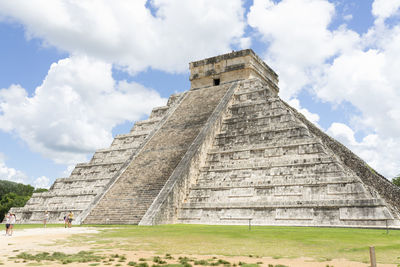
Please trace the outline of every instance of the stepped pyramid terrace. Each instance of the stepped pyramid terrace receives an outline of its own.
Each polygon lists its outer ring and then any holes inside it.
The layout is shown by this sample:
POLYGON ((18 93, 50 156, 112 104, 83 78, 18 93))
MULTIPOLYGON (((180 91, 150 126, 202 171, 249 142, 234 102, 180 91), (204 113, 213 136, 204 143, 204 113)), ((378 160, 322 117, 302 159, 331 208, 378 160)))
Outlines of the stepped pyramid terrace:
POLYGON ((70 177, 57 179, 48 192, 34 194, 24 208, 11 208, 21 223, 38 223, 42 221, 45 209, 50 213, 50 223, 63 223, 63 217, 71 210, 75 213, 75 224, 132 224, 147 225, 177 223, 200 224, 226 224, 233 225, 248 224, 250 219, 252 225, 330 226, 339 227, 387 227, 400 228, 400 189, 371 168, 366 163, 344 146, 324 133, 279 97, 278 76, 252 50, 246 49, 190 63, 191 90, 170 97, 166 106, 154 108, 148 120, 136 122, 129 133, 116 136, 110 147, 96 151, 88 163, 77 164, 70 177))

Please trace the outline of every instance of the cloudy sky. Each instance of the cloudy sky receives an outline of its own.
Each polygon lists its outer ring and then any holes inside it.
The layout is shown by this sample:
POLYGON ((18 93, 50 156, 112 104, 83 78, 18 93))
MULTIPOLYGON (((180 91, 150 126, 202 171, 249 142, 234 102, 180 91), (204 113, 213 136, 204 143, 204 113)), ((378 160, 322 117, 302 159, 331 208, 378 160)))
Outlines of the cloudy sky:
POLYGON ((280 75, 280 95, 330 135, 342 142, 389 179, 400 173, 400 0, 243 0, 114 0, 0 0, 0 179, 29 183, 35 186, 48 187, 56 178, 67 177, 75 164, 89 160, 96 149, 108 147, 116 134, 127 133, 135 121, 145 119, 153 107, 164 105, 169 95, 189 89, 188 62, 244 48, 251 48, 280 75))

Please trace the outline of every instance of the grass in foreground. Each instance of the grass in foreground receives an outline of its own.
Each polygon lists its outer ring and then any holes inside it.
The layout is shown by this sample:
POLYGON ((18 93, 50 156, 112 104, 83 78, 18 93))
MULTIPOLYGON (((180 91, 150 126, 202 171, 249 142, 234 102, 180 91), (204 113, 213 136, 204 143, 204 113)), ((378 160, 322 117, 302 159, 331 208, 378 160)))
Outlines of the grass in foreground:
POLYGON ((369 262, 368 246, 375 246, 378 261, 382 263, 393 263, 400 264, 400 230, 391 230, 387 235, 385 230, 367 229, 332 228, 292 227, 252 227, 250 232, 247 226, 221 226, 199 225, 160 225, 156 226, 119 226, 102 229, 99 234, 75 235, 70 242, 83 244, 90 240, 100 247, 107 248, 118 248, 130 250, 155 251, 160 254, 170 253, 175 254, 197 254, 238 255, 247 256, 252 255, 276 257, 311 257, 321 261, 336 258, 343 258, 363 262, 369 262))
MULTIPOLYGON (((22 263, 25 263, 30 266, 39 265, 47 265, 52 263, 50 262, 58 262, 63 264, 76 263, 87 263, 91 266, 108 265, 121 266, 127 264, 127 266, 144 267, 193 267, 193 265, 211 266, 234 267, 260 267, 261 261, 256 264, 249 264, 242 262, 232 264, 231 262, 214 257, 206 260, 197 260, 194 258, 180 257, 174 261, 168 263, 162 259, 174 260, 174 258, 169 254, 162 258, 159 256, 154 256, 151 263, 149 259, 142 259, 139 263, 132 261, 125 263, 128 259, 123 255, 114 254, 108 255, 96 255, 91 251, 81 251, 75 254, 68 254, 60 252, 54 252, 51 254, 46 252, 42 252, 35 254, 26 253, 26 252, 21 253, 14 257, 10 257, 9 260, 14 260, 14 262, 21 262, 18 260, 23 260, 22 263)), ((269 265, 269 267, 287 267, 282 265, 269 265)))
MULTIPOLYGON (((14 231, 22 230, 25 229, 29 229, 44 228, 43 224, 15 224, 14 227, 14 231)), ((47 223, 46 228, 64 228, 64 224, 48 224, 47 223)), ((76 227, 81 227, 79 226, 73 226, 76 227)))
POLYGON ((75 254, 68 254, 60 252, 55 252, 51 254, 47 252, 38 253, 34 255, 29 253, 23 252, 19 254, 13 258, 25 260, 25 262, 32 261, 40 262, 45 261, 57 261, 63 264, 66 264, 76 262, 99 262, 106 257, 102 256, 94 255, 93 252, 87 251, 81 251, 75 254))
POLYGON ((227 226, 191 225, 125 226, 127 225, 107 226, 92 225, 92 227, 102 227, 98 234, 84 234, 74 235, 68 240, 71 244, 84 246, 90 243, 92 249, 111 249, 115 248, 130 251, 153 251, 157 254, 163 255, 168 254, 185 254, 239 256, 267 256, 275 258, 290 257, 288 258, 311 257, 320 261, 328 261, 332 259, 342 258, 362 262, 369 262, 369 246, 374 246, 378 262, 400 264, 400 230, 390 230, 388 235, 385 230, 367 229, 333 228, 291 227, 279 227, 255 226, 249 231, 247 226, 227 226))

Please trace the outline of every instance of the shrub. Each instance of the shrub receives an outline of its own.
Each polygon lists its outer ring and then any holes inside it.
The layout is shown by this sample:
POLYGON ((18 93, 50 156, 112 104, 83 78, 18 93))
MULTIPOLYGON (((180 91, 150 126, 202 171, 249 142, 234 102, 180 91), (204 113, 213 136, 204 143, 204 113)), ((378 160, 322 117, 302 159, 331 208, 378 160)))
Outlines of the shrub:
POLYGON ((208 261, 204 260, 197 260, 199 261, 194 261, 194 264, 197 265, 208 265, 209 264, 208 261))
POLYGON ((167 262, 163 260, 158 256, 154 256, 156 257, 153 257, 153 262, 160 264, 164 264, 167 262))

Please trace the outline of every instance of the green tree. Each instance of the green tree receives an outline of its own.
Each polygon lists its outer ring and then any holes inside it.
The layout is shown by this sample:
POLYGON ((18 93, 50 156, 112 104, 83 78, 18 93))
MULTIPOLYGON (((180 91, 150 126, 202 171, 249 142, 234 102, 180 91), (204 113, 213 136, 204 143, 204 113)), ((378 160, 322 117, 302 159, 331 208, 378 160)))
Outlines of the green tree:
POLYGON ((33 191, 34 191, 34 187, 30 185, 26 185, 19 183, 12 182, 10 181, 0 180, 0 199, 6 194, 12 192, 16 193, 18 195, 32 195, 33 191))
POLYGON ((3 221, 5 215, 11 207, 23 207, 30 198, 33 193, 38 193, 47 191, 47 189, 40 188, 36 189, 30 185, 26 185, 19 183, 12 182, 10 181, 0 180, 0 222, 3 221))
POLYGON ((2 221, 6 213, 12 207, 23 207, 27 201, 28 201, 31 196, 30 195, 24 196, 18 195, 12 192, 5 194, 0 201, 0 216, 1 221, 2 221))
POLYGON ((398 176, 392 179, 393 184, 394 184, 400 187, 400 175, 398 175, 398 176))

